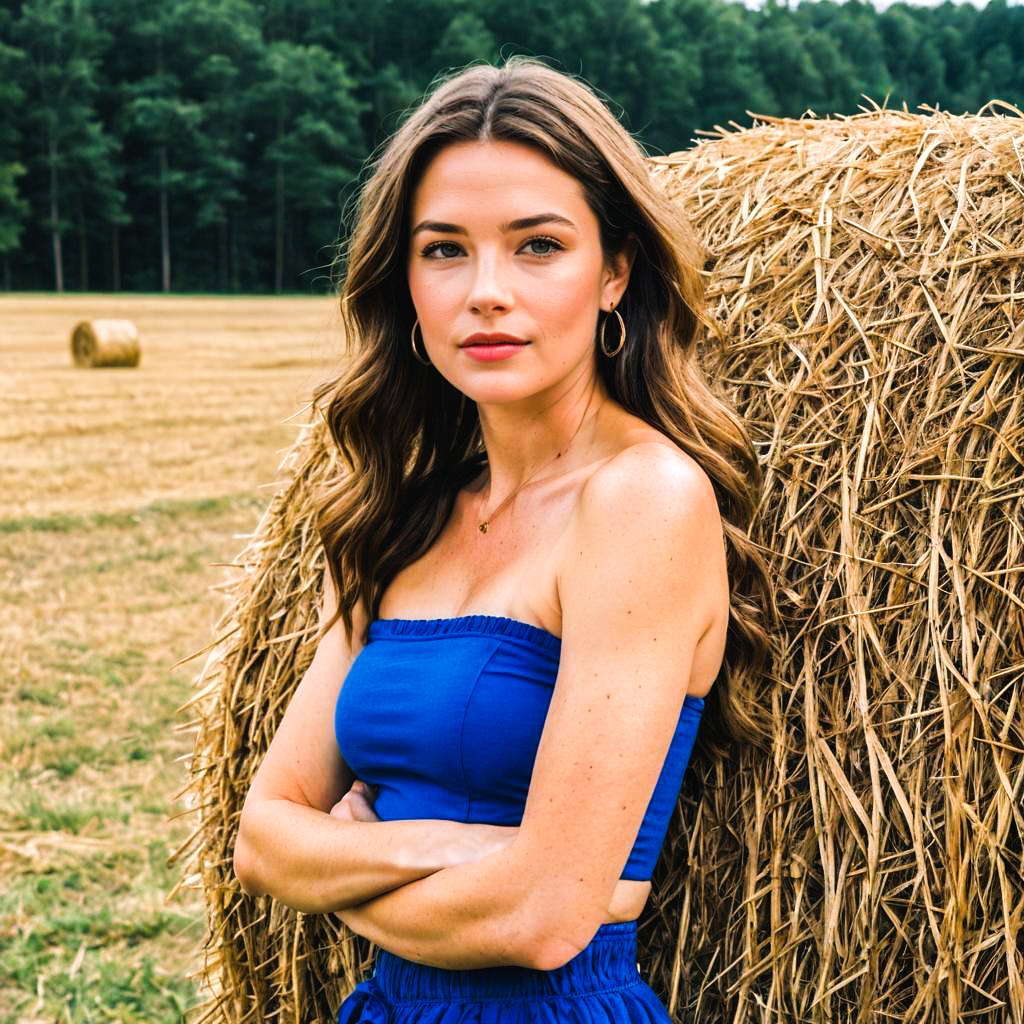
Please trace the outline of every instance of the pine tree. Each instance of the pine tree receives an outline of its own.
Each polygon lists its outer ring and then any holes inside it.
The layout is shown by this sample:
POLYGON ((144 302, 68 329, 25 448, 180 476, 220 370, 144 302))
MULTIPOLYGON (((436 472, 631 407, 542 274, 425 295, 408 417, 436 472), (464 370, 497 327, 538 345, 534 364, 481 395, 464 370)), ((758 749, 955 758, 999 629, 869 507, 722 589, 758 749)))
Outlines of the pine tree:
POLYGON ((306 236, 304 220, 313 223, 313 246, 332 243, 337 237, 340 192, 357 174, 362 155, 362 136, 358 119, 362 107, 353 97, 354 85, 341 61, 318 45, 309 46, 281 41, 269 45, 262 82, 252 90, 253 106, 263 111, 269 123, 263 136, 269 140, 263 157, 273 183, 274 291, 280 293, 284 288, 289 238, 306 236))
POLYGON ((33 198, 46 205, 46 221, 51 241, 55 290, 65 291, 63 238, 69 223, 67 207, 72 189, 93 183, 99 185, 107 176, 115 144, 99 122, 94 105, 97 88, 97 64, 108 40, 97 26, 86 5, 71 0, 26 0, 11 33, 24 55, 24 90, 29 102, 26 119, 26 139, 27 165, 41 170, 46 192, 33 198))
MULTIPOLYGON (((18 159, 20 136, 12 119, 4 118, 0 123, 0 259, 2 263, 3 290, 11 290, 10 255, 19 245, 29 205, 19 191, 18 180, 27 170, 18 159)), ((23 71, 24 55, 16 48, 0 42, 0 110, 13 111, 21 108, 24 94, 18 83, 23 71)), ((8 26, 9 18, 7 11, 0 11, 0 36, 8 26)))

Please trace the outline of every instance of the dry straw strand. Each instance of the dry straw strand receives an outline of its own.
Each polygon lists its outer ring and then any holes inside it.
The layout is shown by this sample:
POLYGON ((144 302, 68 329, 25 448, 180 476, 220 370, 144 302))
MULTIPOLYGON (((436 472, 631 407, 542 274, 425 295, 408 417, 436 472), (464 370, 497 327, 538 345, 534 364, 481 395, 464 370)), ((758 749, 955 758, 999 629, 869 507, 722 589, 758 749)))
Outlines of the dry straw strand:
MULTIPOLYGON (((694 762, 678 802, 638 931, 640 967, 675 1019, 730 1022, 871 1021, 1024 1023, 1024 710, 1024 435, 1020 418, 1024 360, 1024 114, 995 100, 976 116, 872 109, 837 119, 758 117, 752 129, 718 130, 689 150, 649 161, 654 182, 684 207, 710 251, 709 302, 725 342, 701 346, 705 370, 744 415, 765 470, 765 489, 750 535, 771 563, 782 612, 776 662, 758 688, 759 712, 772 728, 771 750, 738 749, 729 762, 694 762)), ((371 961, 374 946, 327 915, 304 916, 241 892, 231 873, 232 838, 248 783, 309 660, 322 555, 312 525, 312 494, 337 467, 321 427, 305 426, 284 465, 288 479, 236 561, 243 568, 197 684, 199 723, 188 794, 197 822, 188 866, 206 889, 210 917, 204 966, 210 1021, 328 1020, 371 961)))

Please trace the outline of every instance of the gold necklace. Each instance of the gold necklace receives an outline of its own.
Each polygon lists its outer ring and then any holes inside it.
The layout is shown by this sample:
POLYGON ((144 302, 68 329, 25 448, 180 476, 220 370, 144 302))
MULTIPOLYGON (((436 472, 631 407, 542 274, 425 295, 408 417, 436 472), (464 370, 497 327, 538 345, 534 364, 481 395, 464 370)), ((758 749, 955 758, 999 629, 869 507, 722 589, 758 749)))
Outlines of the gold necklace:
POLYGON ((481 533, 486 533, 492 520, 540 470, 551 464, 568 451, 583 425, 593 396, 592 391, 580 422, 564 449, 559 450, 554 457, 543 463, 523 480, 486 518, 478 523, 478 527, 481 533))

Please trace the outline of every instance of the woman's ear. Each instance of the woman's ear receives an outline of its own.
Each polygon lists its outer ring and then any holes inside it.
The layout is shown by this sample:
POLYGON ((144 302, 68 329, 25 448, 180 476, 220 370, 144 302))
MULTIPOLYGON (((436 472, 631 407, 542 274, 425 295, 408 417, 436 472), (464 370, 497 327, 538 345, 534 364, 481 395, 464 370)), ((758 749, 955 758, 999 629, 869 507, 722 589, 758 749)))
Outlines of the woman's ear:
POLYGON ((628 284, 630 274, 636 255, 638 240, 635 234, 630 233, 619 251, 606 259, 605 273, 603 286, 601 303, 603 307, 611 303, 618 304, 628 284))

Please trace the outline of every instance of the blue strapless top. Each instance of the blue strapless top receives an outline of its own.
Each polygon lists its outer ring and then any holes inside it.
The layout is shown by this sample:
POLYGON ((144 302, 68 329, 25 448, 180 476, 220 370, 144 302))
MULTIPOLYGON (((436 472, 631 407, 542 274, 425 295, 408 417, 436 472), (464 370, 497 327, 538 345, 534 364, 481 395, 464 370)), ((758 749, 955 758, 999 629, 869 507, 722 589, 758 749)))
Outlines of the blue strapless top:
MULTIPOLYGON (((439 819, 512 826, 521 824, 537 749, 559 667, 561 639, 543 628, 509 618, 479 614, 437 619, 377 619, 370 624, 367 642, 353 661, 335 705, 335 735, 344 761, 358 778, 378 788, 374 809, 380 820, 439 819)), ((621 879, 648 880, 653 872, 691 753, 704 703, 703 698, 685 697, 673 740, 621 879)))

